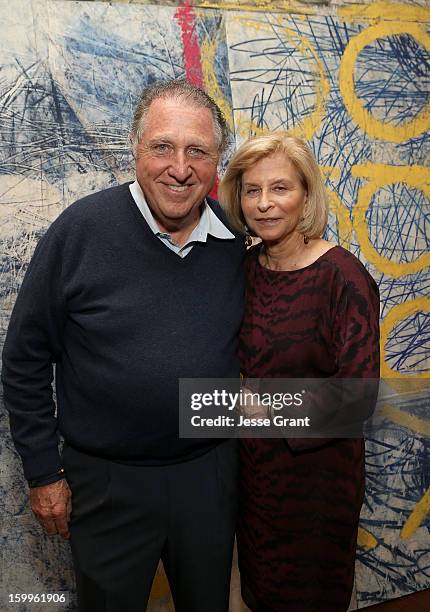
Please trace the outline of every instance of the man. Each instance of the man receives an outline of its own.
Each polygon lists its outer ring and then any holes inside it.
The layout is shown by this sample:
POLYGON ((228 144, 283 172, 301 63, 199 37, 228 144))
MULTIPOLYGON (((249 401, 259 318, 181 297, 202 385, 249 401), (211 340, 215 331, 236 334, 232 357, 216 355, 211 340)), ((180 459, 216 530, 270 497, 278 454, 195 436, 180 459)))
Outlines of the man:
POLYGON ((235 447, 231 441, 187 440, 178 438, 178 378, 236 377, 240 373, 235 346, 243 308, 243 240, 227 228, 217 205, 206 197, 215 182, 218 160, 227 140, 227 127, 219 109, 203 91, 182 80, 152 85, 143 92, 133 119, 131 137, 136 163, 136 182, 98 192, 73 204, 54 222, 35 250, 12 316, 4 352, 3 382, 11 429, 29 483, 32 510, 48 534, 70 537, 77 579, 79 611, 130 612, 144 611, 159 558, 163 560, 177 612, 227 611, 235 512, 235 447), (57 419, 52 397, 52 363, 56 363, 57 419), (58 450, 58 430, 66 441, 61 459, 58 450))

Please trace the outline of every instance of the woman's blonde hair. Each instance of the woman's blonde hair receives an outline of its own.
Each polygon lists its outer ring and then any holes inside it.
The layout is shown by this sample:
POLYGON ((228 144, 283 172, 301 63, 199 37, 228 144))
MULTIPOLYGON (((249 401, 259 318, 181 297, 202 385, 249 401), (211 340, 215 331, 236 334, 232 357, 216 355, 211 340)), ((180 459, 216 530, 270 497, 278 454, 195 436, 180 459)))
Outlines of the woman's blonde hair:
POLYGON ((266 157, 281 152, 294 166, 298 172, 303 185, 307 192, 307 199, 304 207, 303 216, 297 227, 298 232, 310 238, 316 238, 322 235, 327 224, 328 214, 328 203, 321 173, 314 156, 308 144, 302 139, 284 134, 275 133, 257 137, 251 138, 240 146, 230 161, 218 189, 219 199, 233 226, 242 231, 244 230, 245 222, 241 207, 242 174, 257 162, 266 157))

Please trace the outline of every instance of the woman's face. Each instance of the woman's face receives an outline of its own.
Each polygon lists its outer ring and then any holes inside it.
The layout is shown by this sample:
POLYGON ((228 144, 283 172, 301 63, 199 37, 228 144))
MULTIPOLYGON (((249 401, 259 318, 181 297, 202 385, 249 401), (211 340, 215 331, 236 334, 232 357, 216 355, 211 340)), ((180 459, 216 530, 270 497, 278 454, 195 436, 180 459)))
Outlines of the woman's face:
POLYGON ((266 157, 257 162, 242 174, 242 187, 241 204, 244 217, 249 228, 264 241, 275 242, 281 242, 289 237, 294 233, 302 215, 307 193, 301 182, 299 174, 293 164, 281 152, 266 157))

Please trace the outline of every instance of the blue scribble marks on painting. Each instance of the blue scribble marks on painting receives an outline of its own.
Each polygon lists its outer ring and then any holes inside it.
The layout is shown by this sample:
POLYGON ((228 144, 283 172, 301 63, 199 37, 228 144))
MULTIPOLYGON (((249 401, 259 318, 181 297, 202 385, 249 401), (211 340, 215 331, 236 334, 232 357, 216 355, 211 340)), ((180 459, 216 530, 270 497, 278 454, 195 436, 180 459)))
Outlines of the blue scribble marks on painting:
POLYGON ((355 75, 356 93, 362 100, 367 110, 381 121, 388 122, 398 125, 409 122, 430 103, 430 50, 425 49, 412 35, 406 33, 381 38, 368 45, 359 53, 356 64, 355 75))
POLYGON ((1 101, 0 153, 2 165, 1 174, 18 174, 35 179, 46 178, 51 184, 62 183, 71 165, 76 172, 84 173, 95 165, 107 168, 103 161, 103 154, 98 150, 89 151, 88 141, 91 137, 66 99, 45 63, 41 61, 27 67, 20 66, 16 80, 8 85, 14 92, 13 97, 4 97, 1 101))
POLYGON ((430 313, 418 311, 397 324, 389 335, 386 345, 387 355, 387 362, 392 370, 407 374, 415 373, 419 374, 429 370, 430 364, 429 360, 430 348, 430 313))
POLYGON ((426 268, 417 273, 393 279, 392 277, 385 275, 381 275, 379 282, 379 288, 380 292, 383 297, 381 301, 381 318, 384 318, 390 310, 390 309, 399 304, 422 297, 427 298, 430 294, 430 276, 426 268))
POLYGON ((358 549, 358 578, 365 581, 366 587, 359 591, 359 605, 369 605, 378 600, 382 601, 428 586, 429 570, 429 554, 428 547, 423 545, 423 533, 429 534, 430 522, 427 518, 420 528, 420 534, 408 541, 399 539, 401 530, 410 513, 410 508, 415 506, 429 488, 430 460, 430 440, 386 421, 382 426, 377 439, 366 441, 366 498, 362 516, 361 525, 376 537, 379 545, 373 550, 358 549))
MULTIPOLYGON (((142 36, 141 40, 130 41, 126 32, 116 35, 109 30, 109 19, 105 26, 86 15, 82 15, 73 23, 68 25, 67 30, 54 37, 52 43, 60 55, 58 63, 65 67, 64 77, 68 85, 68 97, 84 112, 87 119, 108 124, 117 124, 128 125, 133 104, 133 100, 144 86, 160 79, 176 78, 183 75, 182 57, 178 46, 171 48, 165 45, 160 44, 162 37, 157 27, 156 19, 152 19, 152 37, 142 36)), ((142 23, 142 28, 148 25, 151 16, 146 9, 147 23, 142 23)))
POLYGON ((367 222, 369 237, 371 242, 382 256, 393 261, 401 263, 410 262, 415 260, 430 249, 430 201, 423 191, 411 187, 403 183, 396 183, 384 187, 377 191, 373 196, 365 216, 367 222))
POLYGON ((315 59, 307 49, 303 49, 296 33, 292 30, 268 20, 260 37, 251 38, 239 43, 231 45, 231 51, 241 54, 241 61, 246 67, 229 72, 232 84, 240 83, 246 103, 234 107, 234 110, 250 111, 249 117, 256 127, 277 130, 290 130, 314 110, 316 77, 315 70, 315 59), (248 98, 245 94, 248 89, 252 93, 248 98), (257 94, 254 85, 260 85, 257 94))

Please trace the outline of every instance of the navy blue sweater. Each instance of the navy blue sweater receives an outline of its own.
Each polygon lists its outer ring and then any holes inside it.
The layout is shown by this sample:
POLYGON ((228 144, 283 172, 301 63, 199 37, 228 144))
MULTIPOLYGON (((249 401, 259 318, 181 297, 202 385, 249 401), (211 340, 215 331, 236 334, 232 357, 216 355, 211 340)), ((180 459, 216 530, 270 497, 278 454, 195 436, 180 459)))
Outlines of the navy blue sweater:
MULTIPOLYGON (((240 374, 237 353, 237 336, 243 313, 244 274, 243 269, 244 252, 243 239, 222 240, 209 236, 206 244, 197 243, 185 258, 181 258, 169 249, 152 233, 135 204, 126 184, 89 196, 73 204, 54 222, 38 245, 23 282, 11 319, 3 355, 4 395, 16 447, 23 461, 25 477, 30 480, 55 472, 62 466, 58 451, 58 430, 70 444, 84 451, 116 460, 155 465, 179 462, 206 452, 215 440, 178 439, 178 377, 236 377, 240 374), (57 418, 52 396, 53 362, 56 366, 57 418)), ((212 208, 222 217, 217 204, 211 202, 212 208)))

